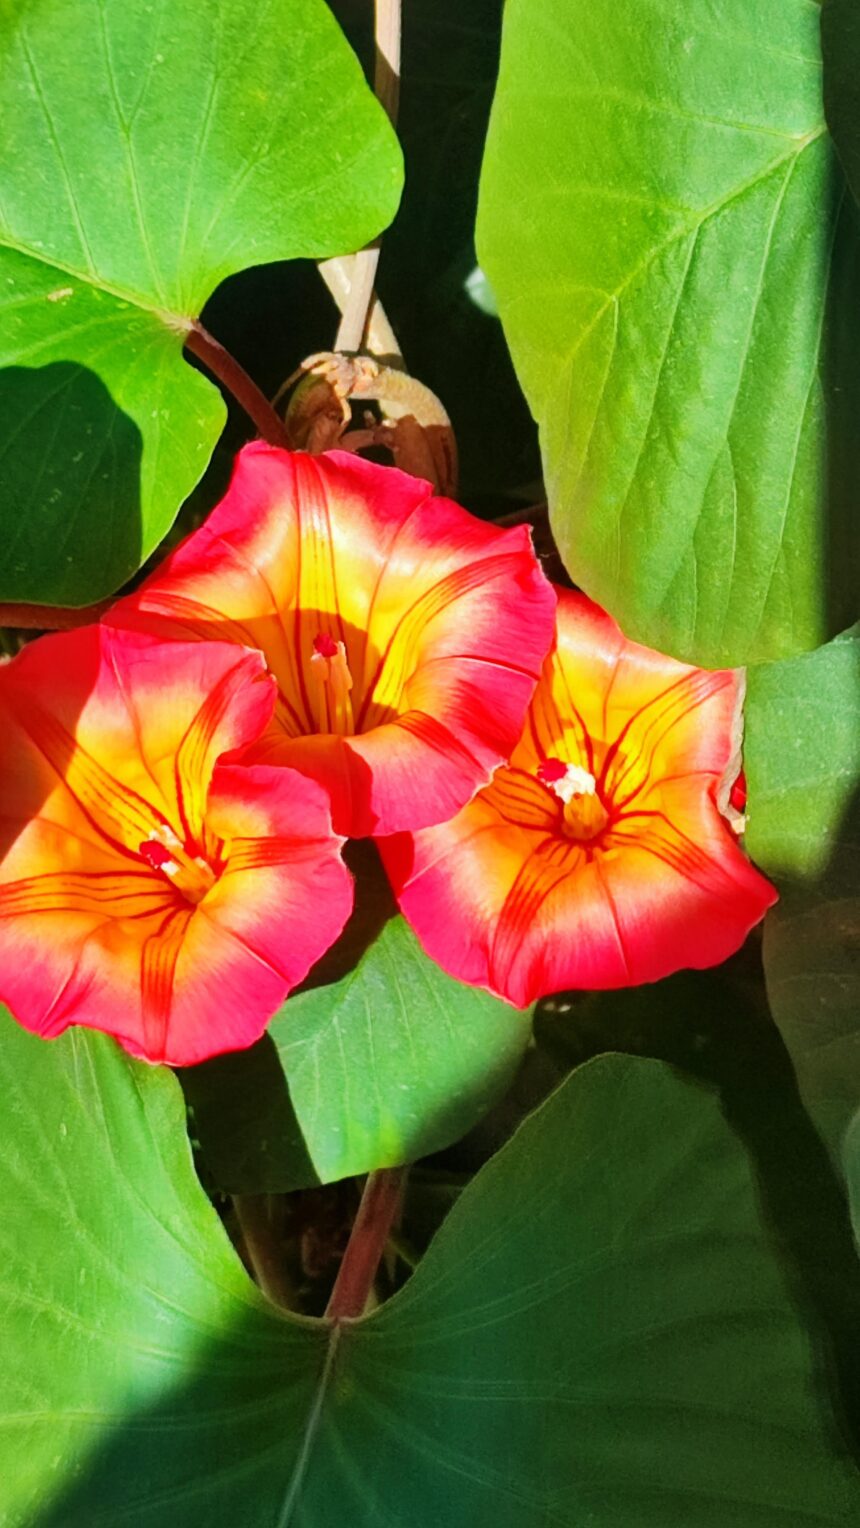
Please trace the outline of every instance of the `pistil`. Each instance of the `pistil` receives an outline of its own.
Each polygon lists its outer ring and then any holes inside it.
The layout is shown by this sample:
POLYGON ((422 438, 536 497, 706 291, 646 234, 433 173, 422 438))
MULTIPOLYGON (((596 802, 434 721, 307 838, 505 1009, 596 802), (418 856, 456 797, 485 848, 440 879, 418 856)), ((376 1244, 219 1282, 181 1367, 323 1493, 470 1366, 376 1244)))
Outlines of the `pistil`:
POLYGON ((579 765, 549 756, 537 766, 537 778, 564 804, 563 823, 566 836, 584 842, 594 839, 605 829, 609 821, 609 814, 600 797, 594 775, 579 765))
POLYGON ((146 840, 140 844, 138 852, 144 861, 171 881, 186 900, 195 905, 200 902, 215 883, 216 875, 209 863, 202 856, 190 854, 170 827, 164 825, 152 832, 146 840))
POLYGON ((347 735, 354 731, 353 709, 350 694, 353 682, 349 668, 344 643, 333 638, 327 633, 320 633, 314 638, 310 666, 317 684, 318 696, 318 723, 320 732, 347 735))

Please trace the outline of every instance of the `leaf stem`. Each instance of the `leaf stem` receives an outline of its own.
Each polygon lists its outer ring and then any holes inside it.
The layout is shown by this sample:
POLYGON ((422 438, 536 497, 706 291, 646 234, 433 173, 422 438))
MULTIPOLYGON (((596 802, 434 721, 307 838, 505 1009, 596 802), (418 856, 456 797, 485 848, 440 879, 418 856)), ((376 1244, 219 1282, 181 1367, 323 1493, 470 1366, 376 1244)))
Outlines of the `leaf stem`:
POLYGON ((232 395, 252 420, 262 438, 274 446, 288 447, 289 443, 282 421, 264 395, 238 362, 199 322, 195 321, 186 333, 185 340, 186 348, 195 354, 232 395))
POLYGON ((376 1170, 368 1175, 356 1217, 325 1313, 327 1319, 333 1323, 360 1317, 365 1310, 399 1204, 406 1171, 405 1167, 376 1170))

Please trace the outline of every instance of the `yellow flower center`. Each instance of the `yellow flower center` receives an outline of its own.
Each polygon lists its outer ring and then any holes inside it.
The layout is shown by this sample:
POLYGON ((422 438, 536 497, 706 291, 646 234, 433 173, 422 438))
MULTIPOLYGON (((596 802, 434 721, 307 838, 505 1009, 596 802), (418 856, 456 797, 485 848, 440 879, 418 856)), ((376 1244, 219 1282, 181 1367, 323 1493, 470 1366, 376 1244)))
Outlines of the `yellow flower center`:
POLYGON ((563 823, 566 836, 578 841, 589 842, 602 833, 609 823, 609 814, 600 796, 594 775, 579 765, 548 757, 538 767, 537 774, 541 782, 564 804, 563 823))

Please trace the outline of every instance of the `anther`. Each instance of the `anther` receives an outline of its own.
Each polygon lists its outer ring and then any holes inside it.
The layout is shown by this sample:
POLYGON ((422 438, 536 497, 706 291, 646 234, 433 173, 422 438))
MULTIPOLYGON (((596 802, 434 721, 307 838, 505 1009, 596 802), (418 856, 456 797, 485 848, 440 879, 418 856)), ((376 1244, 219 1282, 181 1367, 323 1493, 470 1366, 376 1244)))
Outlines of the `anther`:
POLYGON ((319 686, 319 730, 324 733, 349 734, 353 729, 353 711, 349 693, 354 685, 348 663, 345 644, 332 638, 330 634, 321 632, 313 640, 313 650, 310 660, 310 666, 319 686))
POLYGON ((200 902, 215 883, 216 875, 209 863, 201 856, 188 853, 177 836, 169 826, 165 824, 155 830, 138 847, 138 852, 144 862, 167 877, 186 900, 194 904, 200 902))
POLYGON ((544 784, 566 805, 576 796, 593 796, 596 792, 596 779, 589 771, 575 764, 566 764, 556 758, 551 757, 542 761, 537 767, 537 778, 544 784))

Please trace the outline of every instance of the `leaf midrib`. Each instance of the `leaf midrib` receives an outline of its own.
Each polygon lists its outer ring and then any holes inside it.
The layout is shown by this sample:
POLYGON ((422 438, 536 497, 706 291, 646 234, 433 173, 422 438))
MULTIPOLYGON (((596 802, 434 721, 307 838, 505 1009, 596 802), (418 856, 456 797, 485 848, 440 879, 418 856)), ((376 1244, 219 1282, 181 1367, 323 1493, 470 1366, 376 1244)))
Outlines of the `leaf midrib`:
POLYGON ((141 311, 157 319, 162 326, 181 335, 188 332, 196 322, 193 316, 180 314, 151 302, 147 302, 139 293, 99 278, 53 256, 35 250, 9 237, 5 234, 0 234, 0 250, 7 250, 70 277, 83 285, 103 294, 131 304, 141 311))
POLYGON ((342 1322, 331 1322, 324 1359, 310 1405, 292 1471, 284 1489, 284 1500, 274 1528, 289 1528, 293 1521, 294 1508, 298 1505, 323 1413, 323 1409, 333 1372, 335 1360, 343 1327, 342 1322))
POLYGON ((580 349, 604 316, 620 299, 628 288, 668 249, 699 231, 712 218, 785 165, 796 163, 809 147, 828 134, 824 123, 798 141, 795 149, 772 160, 754 175, 704 207, 691 219, 675 227, 665 238, 655 244, 611 292, 593 285, 580 288, 606 298, 577 337, 572 347, 561 356, 553 386, 548 390, 550 395, 558 385, 559 379, 572 364, 580 349))

